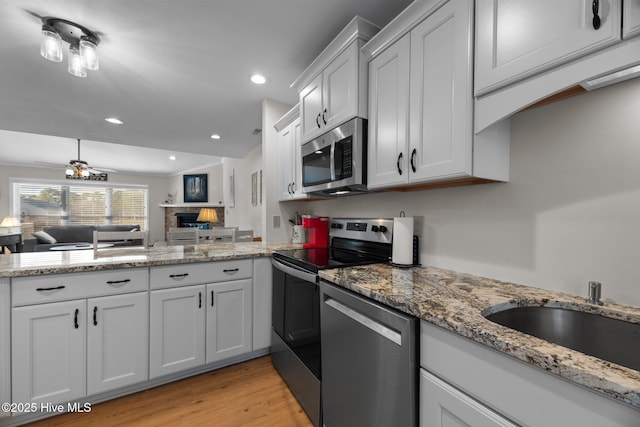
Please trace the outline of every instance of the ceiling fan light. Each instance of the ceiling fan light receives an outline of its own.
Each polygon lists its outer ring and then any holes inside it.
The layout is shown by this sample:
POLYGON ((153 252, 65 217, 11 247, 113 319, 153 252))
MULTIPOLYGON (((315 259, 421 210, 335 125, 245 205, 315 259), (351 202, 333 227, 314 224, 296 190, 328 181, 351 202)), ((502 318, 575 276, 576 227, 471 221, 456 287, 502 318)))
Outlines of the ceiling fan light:
POLYGON ((42 30, 40 53, 45 59, 55 62, 61 62, 63 58, 62 49, 62 40, 59 34, 46 27, 43 27, 42 30))
POLYGON ((82 60, 82 66, 87 69, 92 70, 98 70, 99 66, 98 56, 97 49, 97 45, 87 37, 82 37, 79 43, 80 56, 82 60))
POLYGON ((65 173, 67 176, 71 176, 75 174, 75 172, 73 168, 69 166, 67 166, 65 173))
POLYGON ((80 54, 78 46, 70 46, 69 53, 68 72, 73 75, 79 77, 86 77, 87 74, 85 69, 83 68, 80 54))
POLYGON ((87 177, 91 174, 90 173, 88 169, 82 169, 81 172, 81 176, 86 177, 87 177))

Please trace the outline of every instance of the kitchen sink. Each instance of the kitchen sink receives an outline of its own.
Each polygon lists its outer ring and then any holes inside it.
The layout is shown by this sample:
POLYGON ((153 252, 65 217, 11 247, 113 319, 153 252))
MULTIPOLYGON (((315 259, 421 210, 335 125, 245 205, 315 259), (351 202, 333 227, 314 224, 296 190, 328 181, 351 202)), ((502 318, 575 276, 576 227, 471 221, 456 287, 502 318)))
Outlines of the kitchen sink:
POLYGON ((640 371, 640 325, 591 313, 564 308, 534 306, 536 307, 515 307, 483 316, 491 321, 507 327, 586 354, 636 370, 640 371))

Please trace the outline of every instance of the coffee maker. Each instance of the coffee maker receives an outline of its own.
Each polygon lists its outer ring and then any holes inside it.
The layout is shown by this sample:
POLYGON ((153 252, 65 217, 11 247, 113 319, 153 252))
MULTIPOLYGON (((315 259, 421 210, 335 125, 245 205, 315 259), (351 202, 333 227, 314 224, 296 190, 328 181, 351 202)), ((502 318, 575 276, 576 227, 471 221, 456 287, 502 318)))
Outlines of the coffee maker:
POLYGON ((328 247, 329 227, 329 217, 320 217, 302 216, 302 227, 308 229, 308 243, 303 244, 303 248, 324 248, 328 247))

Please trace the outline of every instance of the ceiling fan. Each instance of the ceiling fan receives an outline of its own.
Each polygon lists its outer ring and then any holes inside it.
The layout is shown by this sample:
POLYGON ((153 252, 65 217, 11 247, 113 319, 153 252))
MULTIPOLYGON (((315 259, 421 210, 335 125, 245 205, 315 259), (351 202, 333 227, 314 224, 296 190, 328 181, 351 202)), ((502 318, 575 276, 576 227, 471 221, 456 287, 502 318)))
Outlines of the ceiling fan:
MULTIPOLYGON (((109 172, 117 173, 117 171, 113 169, 105 168, 97 168, 91 167, 85 160, 81 160, 80 153, 80 139, 76 139, 77 141, 77 146, 78 154, 77 159, 70 160, 68 164, 63 166, 67 169, 65 172, 67 176, 86 177, 93 175, 97 175, 109 172)), ((58 167, 62 165, 49 163, 41 162, 35 162, 44 165, 49 165, 58 167)))

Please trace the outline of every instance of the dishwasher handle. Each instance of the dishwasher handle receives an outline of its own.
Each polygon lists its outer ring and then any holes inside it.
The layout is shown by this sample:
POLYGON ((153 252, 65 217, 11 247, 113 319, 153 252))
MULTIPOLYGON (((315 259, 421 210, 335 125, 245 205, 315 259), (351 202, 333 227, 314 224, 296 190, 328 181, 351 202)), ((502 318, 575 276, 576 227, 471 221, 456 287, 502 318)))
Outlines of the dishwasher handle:
POLYGON ((402 335, 396 331, 345 305, 333 298, 327 296, 324 303, 348 317, 368 328, 374 332, 386 338, 399 346, 402 346, 402 335))

